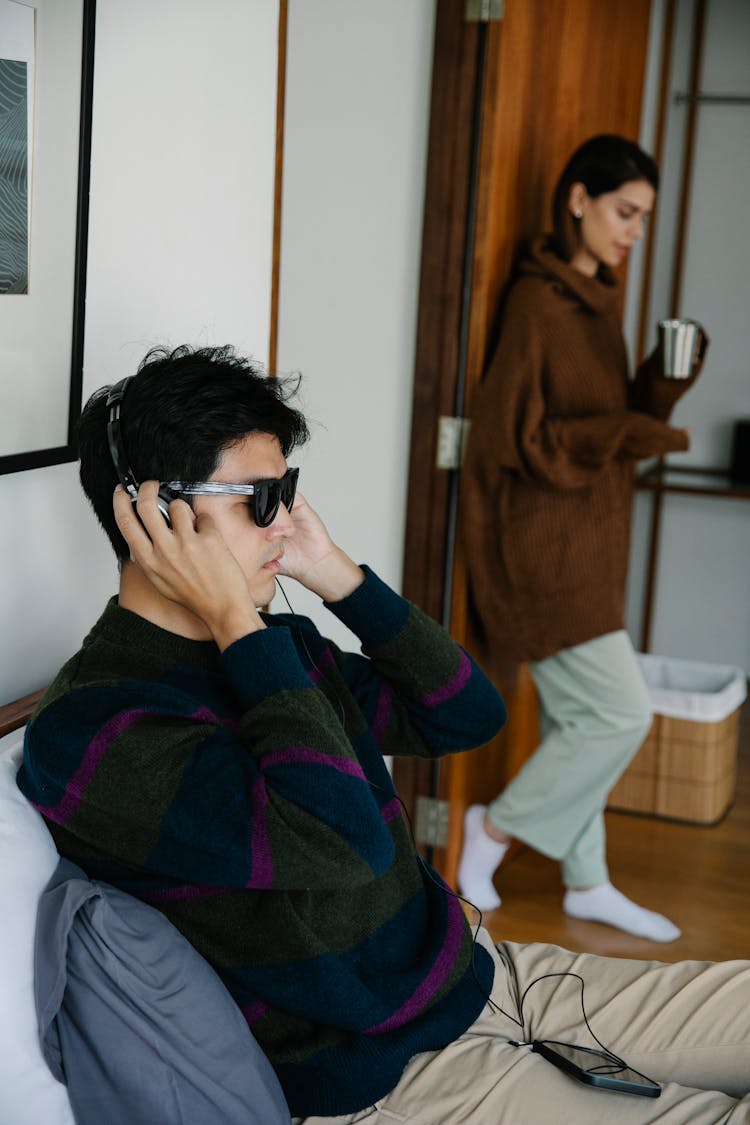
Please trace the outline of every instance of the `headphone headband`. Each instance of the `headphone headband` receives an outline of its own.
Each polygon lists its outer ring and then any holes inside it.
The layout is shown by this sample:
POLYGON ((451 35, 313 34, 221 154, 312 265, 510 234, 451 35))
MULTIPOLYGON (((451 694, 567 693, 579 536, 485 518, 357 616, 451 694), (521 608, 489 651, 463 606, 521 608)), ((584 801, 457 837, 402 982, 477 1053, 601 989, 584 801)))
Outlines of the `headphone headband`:
POLYGON ((107 434, 110 452, 121 484, 132 497, 136 497, 139 486, 129 465, 122 438, 121 427, 121 409, 123 399, 133 376, 127 376, 111 387, 107 397, 106 404, 109 410, 107 428, 107 434))
MULTIPOLYGON (((120 482, 134 503, 138 496, 139 484, 132 471, 125 451, 121 429, 121 412, 123 400, 133 376, 128 376, 112 386, 109 391, 106 402, 109 411, 107 426, 107 434, 110 452, 120 482)), ((157 504, 169 527, 170 526, 169 505, 174 496, 165 485, 160 485, 157 497, 157 504)))

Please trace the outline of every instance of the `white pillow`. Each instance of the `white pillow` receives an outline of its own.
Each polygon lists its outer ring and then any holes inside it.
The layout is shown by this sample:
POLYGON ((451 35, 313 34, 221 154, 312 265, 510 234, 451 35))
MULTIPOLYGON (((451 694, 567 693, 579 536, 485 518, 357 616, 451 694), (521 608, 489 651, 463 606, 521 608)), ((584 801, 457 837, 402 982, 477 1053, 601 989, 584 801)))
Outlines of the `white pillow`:
POLYGON ((58 857, 53 841, 41 817, 18 790, 15 779, 22 755, 23 735, 22 729, 0 739, 0 903, 4 904, 0 929, 0 1093, 2 1125, 75 1125, 66 1088, 54 1079, 44 1060, 38 1038, 33 986, 33 956, 37 905, 42 891, 57 865, 58 857))

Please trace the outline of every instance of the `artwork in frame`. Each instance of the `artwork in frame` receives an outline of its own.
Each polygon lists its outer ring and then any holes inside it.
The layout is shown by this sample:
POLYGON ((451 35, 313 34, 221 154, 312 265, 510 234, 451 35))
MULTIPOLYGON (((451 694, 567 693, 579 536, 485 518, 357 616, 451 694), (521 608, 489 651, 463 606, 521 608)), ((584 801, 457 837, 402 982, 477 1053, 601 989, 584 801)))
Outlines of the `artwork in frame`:
POLYGON ((29 210, 28 204, 29 172, 28 119, 30 113, 28 96, 31 85, 28 80, 29 64, 25 61, 0 57, 0 294, 26 294, 28 289, 29 210))
POLYGON ((76 460, 75 429, 81 406, 95 18, 96 0, 0 0, 0 473, 9 473, 76 460))

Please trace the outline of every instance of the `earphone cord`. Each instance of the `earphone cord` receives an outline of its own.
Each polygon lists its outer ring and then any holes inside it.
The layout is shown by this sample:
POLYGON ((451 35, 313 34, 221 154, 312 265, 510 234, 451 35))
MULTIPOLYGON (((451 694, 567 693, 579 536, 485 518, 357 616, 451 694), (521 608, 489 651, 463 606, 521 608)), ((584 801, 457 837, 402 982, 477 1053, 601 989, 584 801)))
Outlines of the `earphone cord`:
MULTIPOLYGON (((425 875, 448 895, 471 907, 477 912, 479 919, 473 931, 471 965, 475 981, 491 1008, 520 1027, 525 1035, 525 1020, 523 1014, 524 1002, 529 991, 542 980, 570 976, 580 982, 581 990, 580 997, 583 1020, 591 1036, 612 1061, 623 1067, 629 1065, 598 1039, 593 1031, 585 1010, 584 1001, 584 980, 579 974, 571 972, 548 973, 541 975, 530 982, 517 1002, 518 1008, 518 1018, 506 1011, 492 999, 482 986, 479 980, 475 963, 475 956, 478 934, 482 926, 483 915, 481 910, 468 899, 454 891, 443 881, 439 879, 418 852, 411 819, 407 810, 399 795, 395 794, 406 820, 415 855, 425 875)), ((503 961, 512 972, 516 996, 519 990, 517 975, 512 961, 503 961)), ((526 1046, 524 1042, 509 1040, 515 1046, 526 1046)), ((383 789, 371 782, 371 787, 383 789)))
MULTIPOLYGON (((584 1001, 584 980, 579 974, 572 972, 560 972, 543 974, 530 982, 517 1001, 518 1013, 517 1017, 501 1008, 485 990, 478 977, 475 961, 478 933, 482 926, 483 912, 469 900, 455 891, 440 879, 419 853, 411 818, 402 798, 393 790, 392 794, 399 803, 406 822, 414 854, 426 877, 446 894, 471 907, 477 912, 479 919, 473 931, 471 961, 472 972, 477 985, 490 1007, 521 1028, 525 1035, 525 1022, 523 1014, 523 1005, 529 991, 542 980, 570 976, 580 982, 581 990, 580 995, 583 1020, 591 1036, 611 1060, 624 1067, 629 1065, 600 1041, 593 1031, 585 1010, 584 1001)), ((302 630, 296 629, 296 634, 300 640, 310 664, 320 675, 320 670, 310 651, 302 630)), ((276 577, 276 583, 291 614, 297 616, 280 581, 276 577)), ((518 978, 512 960, 506 963, 512 972, 516 997, 519 991, 518 978)), ((341 716, 342 726, 345 730, 345 709, 342 701, 334 690, 341 716)), ((384 792, 385 788, 368 779, 371 788, 384 792)), ((513 1046, 526 1046, 528 1043, 509 1040, 513 1046)))

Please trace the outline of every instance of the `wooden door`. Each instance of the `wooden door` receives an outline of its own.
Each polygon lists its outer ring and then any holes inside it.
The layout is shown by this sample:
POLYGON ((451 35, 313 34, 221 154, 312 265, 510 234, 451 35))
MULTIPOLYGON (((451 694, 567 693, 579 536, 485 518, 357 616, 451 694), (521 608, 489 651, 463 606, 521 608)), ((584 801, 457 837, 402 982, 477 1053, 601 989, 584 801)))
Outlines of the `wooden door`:
POLYGON ((438 420, 441 415, 467 415, 491 349, 498 306, 519 245, 526 238, 548 227, 552 189, 569 154, 587 137, 603 131, 638 137, 650 14, 650 0, 505 0, 503 20, 485 23, 466 20, 467 0, 437 0, 437 11, 414 392, 412 437, 403 592, 449 629, 481 662, 506 697, 511 717, 503 733, 485 748, 446 760, 440 766, 397 759, 394 777, 407 807, 413 810, 420 794, 438 796, 450 803, 448 845, 428 854, 444 876, 453 883, 460 850, 463 814, 469 803, 491 799, 534 748, 537 733, 533 685, 526 667, 505 666, 497 655, 481 650, 468 598, 461 540, 456 537, 459 471, 435 468, 438 420))

